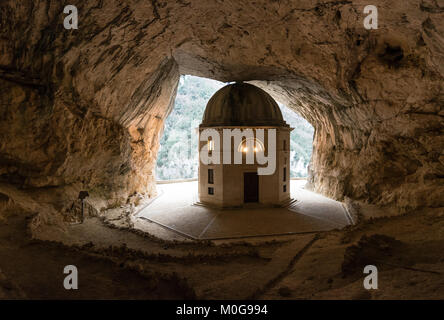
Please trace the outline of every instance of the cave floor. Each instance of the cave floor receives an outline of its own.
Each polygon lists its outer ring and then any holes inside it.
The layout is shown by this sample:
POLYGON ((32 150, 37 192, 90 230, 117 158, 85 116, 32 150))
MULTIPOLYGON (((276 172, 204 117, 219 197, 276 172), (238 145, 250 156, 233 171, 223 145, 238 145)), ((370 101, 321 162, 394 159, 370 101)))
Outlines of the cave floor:
MULTIPOLYGON (((32 214, 17 208, 11 208, 0 224, 0 298, 63 299, 79 298, 98 299, 160 299, 164 298, 239 299, 444 299, 444 213, 441 208, 415 211, 408 214, 369 220, 347 228, 315 233, 225 240, 203 241, 175 238, 175 241, 165 241, 134 229, 123 214, 119 220, 115 214, 104 212, 103 216, 87 218, 84 224, 68 226, 67 230, 53 229, 52 233, 42 229, 32 239, 28 227, 32 214), (347 250, 356 245, 365 236, 382 235, 396 239, 401 245, 390 243, 382 246, 377 256, 368 256, 368 248, 362 247, 363 254, 355 257, 357 262, 366 257, 365 263, 377 265, 379 273, 379 290, 369 290, 363 288, 362 264, 353 264, 345 274, 341 268, 347 260, 347 250), (78 291, 63 289, 63 267, 69 264, 78 266, 80 279, 78 291)), ((165 232, 175 233, 160 227, 165 232)))
POLYGON ((224 210, 197 205, 197 181, 157 185, 159 193, 157 198, 137 214, 138 218, 145 219, 191 239, 208 240, 294 234, 311 233, 343 228, 350 223, 346 210, 341 203, 304 189, 305 180, 291 180, 291 197, 298 201, 285 208, 265 208, 258 206, 249 206, 245 208, 229 209, 224 210))
POLYGON ((99 255, 84 251, 55 242, 42 241, 31 239, 27 227, 29 219, 22 215, 14 215, 5 222, 0 224, 0 299, 132 299, 143 300, 147 299, 190 298, 187 294, 174 279, 156 279, 152 276, 142 274, 122 265, 122 262, 103 255, 99 255), (62 284, 66 275, 63 271, 66 265, 73 265, 77 267, 79 275, 79 290, 66 290, 62 284))

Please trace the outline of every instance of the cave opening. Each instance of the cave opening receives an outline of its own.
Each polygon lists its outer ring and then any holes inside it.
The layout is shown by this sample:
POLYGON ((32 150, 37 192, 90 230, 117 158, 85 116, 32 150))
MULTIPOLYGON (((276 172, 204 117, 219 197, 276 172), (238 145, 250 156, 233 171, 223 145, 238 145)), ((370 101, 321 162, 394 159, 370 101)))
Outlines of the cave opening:
MULTIPOLYGON (((222 82, 198 76, 183 75, 179 77, 174 106, 165 117, 164 128, 159 130, 159 148, 156 167, 156 182, 157 196, 136 215, 137 221, 146 220, 191 239, 216 239, 220 237, 242 237, 303 232, 345 226, 353 222, 340 202, 326 197, 311 189, 308 177, 308 169, 312 159, 314 129, 312 125, 293 110, 278 102, 259 86, 251 85, 250 81, 222 82), (269 175, 258 177, 259 168, 255 162, 249 164, 244 162, 235 167, 211 163, 208 167, 202 165, 202 149, 211 154, 220 144, 212 139, 202 138, 202 131, 212 127, 221 132, 227 128, 233 130, 253 128, 277 128, 275 170, 269 175), (249 197, 245 174, 255 174, 255 193, 249 197), (245 219, 253 213, 258 219, 245 225, 245 219), (226 209, 238 209, 235 215, 230 215, 226 209), (310 219, 309 226, 302 222, 301 217, 310 219), (234 115, 231 106, 236 106, 234 115), (264 224, 268 219, 274 222, 264 224)), ((235 136, 231 145, 246 158, 249 149, 257 156, 258 146, 249 148, 246 143, 247 138, 240 138, 241 144, 237 145, 235 136)), ((265 141, 255 134, 254 140, 264 141, 267 156, 270 156, 268 133, 265 141)))
POLYGON ((197 240, 212 240, 224 238, 246 238, 254 236, 295 234, 343 227, 353 222, 341 203, 317 193, 305 187, 313 144, 314 128, 303 118, 276 100, 262 88, 247 81, 223 82, 189 75, 179 77, 174 105, 166 115, 157 158, 156 171, 156 183, 157 195, 135 215, 134 228, 140 228, 146 220, 186 238, 197 240), (202 160, 202 153, 215 156, 209 163, 202 160), (269 168, 271 158, 273 163, 271 171, 261 175, 261 170, 269 168), (268 157, 266 162, 259 162, 260 155, 268 157), (236 153, 241 153, 239 157, 240 162, 236 162, 236 153), (267 134, 260 137, 261 130, 267 134), (255 160, 248 161, 248 155, 255 160), (215 135, 207 136, 212 131, 215 135), (251 215, 256 217, 252 222, 251 215))
MULTIPOLYGON (((197 128, 202 119, 203 114, 208 101, 215 92, 227 84, 223 82, 202 77, 186 75, 180 77, 173 108, 165 120, 163 130, 161 134, 156 164, 156 180, 162 183, 170 181, 196 180, 198 175, 198 141, 197 128)), ((314 128, 309 122, 285 105, 277 101, 283 117, 293 129, 290 135, 290 153, 289 160, 290 178, 300 180, 306 179, 308 166, 312 155, 314 128)))

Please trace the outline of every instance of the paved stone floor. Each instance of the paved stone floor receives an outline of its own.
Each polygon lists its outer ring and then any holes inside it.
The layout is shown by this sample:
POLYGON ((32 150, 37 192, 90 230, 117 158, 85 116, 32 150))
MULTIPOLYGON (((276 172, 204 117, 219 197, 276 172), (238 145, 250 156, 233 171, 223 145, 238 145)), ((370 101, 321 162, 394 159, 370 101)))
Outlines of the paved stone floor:
POLYGON ((331 230, 337 228, 342 228, 350 223, 348 216, 341 202, 335 201, 310 191, 304 189, 305 180, 291 180, 291 196, 298 201, 287 208, 248 208, 224 210, 193 205, 197 200, 197 181, 166 184, 157 184, 159 196, 145 208, 138 213, 138 218, 149 220, 184 236, 194 239, 223 239, 273 235, 296 234, 331 230))

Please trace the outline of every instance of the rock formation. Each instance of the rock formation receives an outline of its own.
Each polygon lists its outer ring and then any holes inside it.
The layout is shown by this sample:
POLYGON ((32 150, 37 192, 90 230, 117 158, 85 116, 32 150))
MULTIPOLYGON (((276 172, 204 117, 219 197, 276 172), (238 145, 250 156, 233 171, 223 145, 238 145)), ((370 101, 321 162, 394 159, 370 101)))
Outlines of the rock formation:
MULTIPOLYGON (((365 1, 263 0, 250 1, 224 0, 201 1, 195 0, 162 1, 106 0, 70 1, 79 9, 79 29, 64 30, 63 2, 47 0, 4 0, 0 5, 0 182, 24 190, 48 190, 58 196, 52 200, 70 206, 80 190, 87 190, 93 199, 103 199, 107 205, 123 202, 135 192, 155 195, 154 170, 157 150, 164 120, 172 108, 180 74, 188 74, 226 81, 240 80, 253 82, 306 118, 315 128, 313 156, 310 167, 310 183, 314 190, 336 199, 352 198, 376 204, 397 206, 402 211, 420 207, 444 207, 444 110, 443 106, 444 44, 444 4, 441 0, 395 1, 375 0, 379 15, 378 30, 366 30, 363 25, 365 1)), ((6 193, 0 190, 13 200, 15 195, 6 193)))

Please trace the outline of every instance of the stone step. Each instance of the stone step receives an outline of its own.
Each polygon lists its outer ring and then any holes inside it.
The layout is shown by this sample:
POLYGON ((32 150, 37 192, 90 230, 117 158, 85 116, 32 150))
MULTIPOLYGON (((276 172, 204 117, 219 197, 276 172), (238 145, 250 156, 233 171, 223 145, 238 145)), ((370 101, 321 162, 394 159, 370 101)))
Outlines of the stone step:
POLYGON ((289 198, 289 199, 283 201, 280 205, 280 207, 285 208, 292 208, 294 204, 295 205, 298 201, 298 200, 293 198, 289 198))

